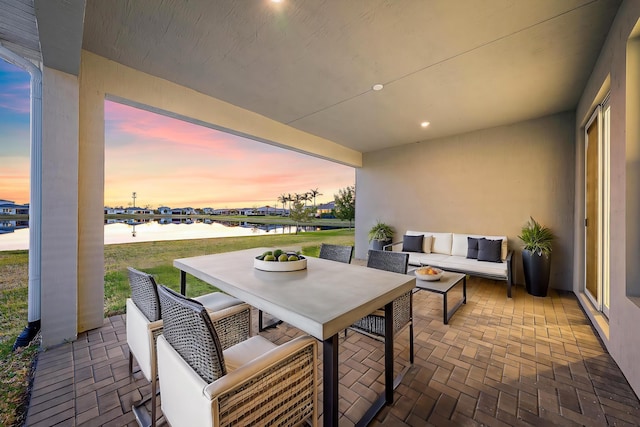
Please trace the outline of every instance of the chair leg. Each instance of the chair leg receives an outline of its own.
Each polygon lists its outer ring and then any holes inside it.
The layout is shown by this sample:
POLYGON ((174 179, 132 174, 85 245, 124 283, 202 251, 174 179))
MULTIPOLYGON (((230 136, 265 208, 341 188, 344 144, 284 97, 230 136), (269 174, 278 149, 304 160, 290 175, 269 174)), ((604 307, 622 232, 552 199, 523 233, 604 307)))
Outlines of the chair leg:
POLYGON ((157 386, 157 376, 154 375, 154 378, 151 382, 151 395, 144 397, 139 401, 132 404, 132 411, 136 419, 137 423, 140 427, 156 427, 156 416, 157 412, 156 407, 156 397, 159 393, 157 386), (150 415, 145 406, 148 401, 151 405, 151 413, 150 415))
POLYGON ((154 374, 154 378, 152 379, 152 383, 151 412, 151 427, 155 427, 156 425, 156 407, 157 385, 157 379, 154 374))

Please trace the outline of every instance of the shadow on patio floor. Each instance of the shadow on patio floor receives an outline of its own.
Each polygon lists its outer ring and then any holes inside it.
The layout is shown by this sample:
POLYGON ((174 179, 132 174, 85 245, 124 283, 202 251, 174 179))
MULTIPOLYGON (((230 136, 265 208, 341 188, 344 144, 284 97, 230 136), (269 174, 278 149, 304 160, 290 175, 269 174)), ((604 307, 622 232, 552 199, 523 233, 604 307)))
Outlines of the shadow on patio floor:
MULTIPOLYGON (((391 426, 528 425, 594 426, 607 425, 637 425, 640 421, 640 403, 614 361, 602 346, 573 294, 551 291, 547 298, 528 296, 522 287, 514 287, 514 299, 507 299, 503 282, 472 278, 468 282, 468 302, 455 313, 448 326, 442 323, 442 296, 423 291, 414 294, 415 362, 396 391, 394 405, 383 409, 371 424, 391 426)), ((105 319, 104 327, 81 334, 77 341, 59 346, 41 353, 37 365, 26 426, 79 425, 136 425, 130 404, 150 392, 150 386, 140 373, 129 378, 124 315, 105 319)), ((359 419, 383 388, 383 344, 351 331, 345 339, 340 337, 340 426, 349 426, 359 419)), ((396 368, 398 372, 408 363, 408 329, 395 336, 396 368)), ((279 344, 301 334, 299 330, 285 324, 262 335, 279 344)), ((253 332, 257 331, 257 312, 253 312, 253 332)), ((453 291, 449 298, 454 301, 457 296, 453 291)))

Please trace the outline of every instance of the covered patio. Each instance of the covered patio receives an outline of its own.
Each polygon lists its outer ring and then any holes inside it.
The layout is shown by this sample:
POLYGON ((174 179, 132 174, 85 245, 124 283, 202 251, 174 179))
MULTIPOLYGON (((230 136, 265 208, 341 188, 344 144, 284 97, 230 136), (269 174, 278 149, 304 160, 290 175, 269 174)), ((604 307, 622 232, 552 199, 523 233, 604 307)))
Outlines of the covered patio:
MULTIPOLYGON (((549 299, 530 298, 519 285, 513 299, 505 298, 501 287, 481 280, 471 282, 470 303, 455 314, 448 328, 439 324, 434 295, 416 295, 417 363, 400 387, 396 404, 380 413, 378 421, 390 425, 399 420, 411 425, 456 423, 593 425, 638 422, 640 336, 636 330, 640 320, 640 221, 640 3, 634 0, 508 1, 257 1, 168 1, 0 0, 0 14, 7 29, 0 33, 0 53, 41 72, 41 139, 33 143, 32 202, 33 238, 31 248, 29 322, 40 321, 44 352, 37 374, 29 420, 32 425, 56 415, 73 423, 126 420, 128 403, 140 394, 141 381, 131 384, 126 376, 121 318, 104 319, 104 100, 119 102, 340 163, 356 168, 355 258, 366 258, 368 229, 378 220, 392 225, 399 235, 411 229, 507 236, 509 249, 514 251, 515 283, 523 285, 519 231, 532 215, 555 234, 549 299)), ((380 353, 364 339, 350 335, 344 359, 366 361, 366 372, 345 363, 343 420, 347 425, 375 380, 380 353)), ((274 341, 298 332, 282 327, 268 334, 274 341)))
MULTIPOLYGON (((370 425, 402 426, 547 425, 571 426, 636 425, 640 419, 640 403, 615 362, 604 348, 573 293, 552 291, 547 298, 532 297, 521 287, 516 287, 513 299, 506 300, 502 283, 472 277, 468 289, 468 303, 458 310, 448 325, 443 325, 441 295, 424 292, 414 293, 415 361, 398 388, 393 406, 384 408, 370 425)), ((136 426, 130 404, 150 392, 150 385, 139 372, 132 380, 128 374, 124 315, 105 319, 104 326, 81 334, 75 342, 61 345, 42 353, 38 362, 27 420, 27 426, 73 425, 80 426, 136 426)), ((383 389, 383 344, 357 333, 349 333, 340 345, 340 426, 352 426, 383 389)), ((279 345, 301 334, 299 330, 284 324, 261 334, 279 345)), ((408 364, 408 334, 404 330, 395 339, 396 371, 408 364)), ((257 330, 257 312, 253 312, 253 331, 257 330)))

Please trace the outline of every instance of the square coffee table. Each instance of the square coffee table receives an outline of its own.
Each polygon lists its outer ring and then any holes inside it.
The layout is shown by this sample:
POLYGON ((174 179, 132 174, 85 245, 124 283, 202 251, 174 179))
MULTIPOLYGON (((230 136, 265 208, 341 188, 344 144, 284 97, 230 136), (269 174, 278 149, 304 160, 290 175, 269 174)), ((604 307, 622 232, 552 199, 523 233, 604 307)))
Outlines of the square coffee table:
MULTIPOLYGON (((443 296, 443 320, 444 324, 448 324, 448 321, 462 304, 466 304, 466 274, 444 271, 442 277, 436 281, 431 281, 421 280, 416 275, 416 291, 424 290, 444 295, 443 296), (451 289, 462 282, 463 296, 451 309, 448 309, 448 301, 447 294, 451 289)), ((417 268, 410 271, 409 274, 415 276, 415 271, 417 268)))

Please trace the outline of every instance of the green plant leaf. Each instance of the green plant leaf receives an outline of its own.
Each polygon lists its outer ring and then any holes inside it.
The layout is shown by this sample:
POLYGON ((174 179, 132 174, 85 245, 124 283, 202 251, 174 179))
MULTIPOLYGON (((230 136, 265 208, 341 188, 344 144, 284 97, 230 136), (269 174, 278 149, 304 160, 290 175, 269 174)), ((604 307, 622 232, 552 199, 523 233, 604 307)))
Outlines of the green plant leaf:
POLYGON ((518 238, 522 240, 524 244, 524 249, 542 255, 548 256, 552 250, 552 243, 554 236, 551 230, 548 227, 540 225, 532 216, 528 223, 522 228, 521 233, 518 238))

